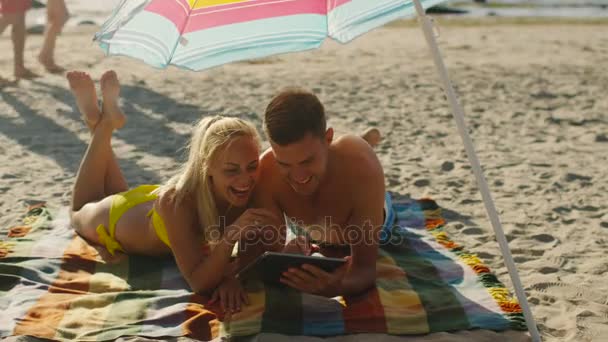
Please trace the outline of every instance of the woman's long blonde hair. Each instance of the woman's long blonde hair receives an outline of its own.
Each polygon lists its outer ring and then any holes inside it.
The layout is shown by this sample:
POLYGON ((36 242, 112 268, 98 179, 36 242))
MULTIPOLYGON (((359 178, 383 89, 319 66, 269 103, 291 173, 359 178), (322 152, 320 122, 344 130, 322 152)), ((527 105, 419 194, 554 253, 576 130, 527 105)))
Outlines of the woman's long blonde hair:
POLYGON ((259 146, 260 140, 258 132, 252 124, 239 118, 217 116, 202 118, 194 127, 191 140, 189 146, 188 159, 181 167, 179 172, 157 190, 159 196, 169 195, 177 208, 187 195, 194 194, 196 201, 198 220, 206 241, 212 247, 218 242, 222 234, 219 228, 219 217, 209 176, 209 168, 221 150, 228 145, 233 138, 243 136, 248 136, 253 138, 259 146))

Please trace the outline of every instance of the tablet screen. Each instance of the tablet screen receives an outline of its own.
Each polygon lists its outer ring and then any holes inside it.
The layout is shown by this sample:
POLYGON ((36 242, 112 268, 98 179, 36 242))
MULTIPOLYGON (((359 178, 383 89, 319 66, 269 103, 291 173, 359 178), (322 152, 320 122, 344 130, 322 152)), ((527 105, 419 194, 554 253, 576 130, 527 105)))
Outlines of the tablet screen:
POLYGON ((310 256, 305 255, 270 252, 266 252, 250 264, 244 268, 237 274, 237 278, 242 279, 246 279, 258 277, 266 283, 275 284, 280 284, 280 278, 282 273, 293 267, 300 267, 305 264, 309 264, 320 268, 327 272, 331 272, 345 263, 345 259, 310 256))

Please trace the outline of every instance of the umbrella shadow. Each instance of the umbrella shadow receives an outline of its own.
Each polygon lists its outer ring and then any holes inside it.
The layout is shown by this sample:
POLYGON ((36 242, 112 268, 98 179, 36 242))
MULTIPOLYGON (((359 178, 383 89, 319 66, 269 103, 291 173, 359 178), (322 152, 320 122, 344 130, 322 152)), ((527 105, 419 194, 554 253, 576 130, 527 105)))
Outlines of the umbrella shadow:
MULTIPOLYGON (((121 90, 121 107, 127 118, 127 124, 121 129, 115 132, 115 136, 129 144, 134 146, 137 150, 160 157, 167 157, 177 161, 183 157, 183 149, 189 141, 191 136, 189 131, 185 133, 176 132, 171 126, 174 122, 191 125, 203 117, 214 114, 212 112, 203 110, 196 106, 180 103, 162 94, 140 86, 122 85, 121 90)), ((36 84, 44 88, 56 100, 62 102, 71 108, 71 111, 64 111, 62 115, 80 121, 80 114, 73 96, 68 89, 54 85, 36 81, 36 84)))
MULTIPOLYGON (((0 99, 15 109, 24 123, 18 124, 9 119, 0 118, 0 132, 32 152, 55 160, 61 168, 70 173, 77 171, 87 146, 74 133, 32 109, 19 99, 11 94, 3 92, 0 95, 0 99)), ((159 175, 141 168, 132 160, 121 159, 120 163, 127 178, 142 177, 151 181, 158 181, 159 175)))
POLYGON ((122 97, 126 100, 124 104, 129 104, 144 110, 162 114, 164 118, 167 122, 174 122, 186 124, 192 124, 202 118, 216 113, 194 105, 179 102, 163 94, 150 89, 143 85, 126 85, 122 86, 122 97))

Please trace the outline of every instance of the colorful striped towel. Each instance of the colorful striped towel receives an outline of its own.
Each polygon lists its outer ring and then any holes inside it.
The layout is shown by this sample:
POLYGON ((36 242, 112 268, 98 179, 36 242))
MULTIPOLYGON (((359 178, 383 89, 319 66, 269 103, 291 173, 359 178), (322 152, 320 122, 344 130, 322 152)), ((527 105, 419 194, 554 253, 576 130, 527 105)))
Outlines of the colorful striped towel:
POLYGON ((208 297, 190 293, 172 258, 148 258, 132 256, 112 265, 102 262, 96 250, 74 234, 68 225, 66 212, 55 216, 64 218, 52 220, 53 213, 44 206, 29 209, 24 225, 0 232, 0 337, 23 335, 67 341, 112 340, 122 336, 169 337, 188 336, 202 341, 222 336, 245 336, 263 332, 284 334, 324 336, 357 333, 418 334, 479 328, 495 330, 526 330, 519 306, 504 287, 479 259, 448 239, 443 229, 444 221, 440 216, 440 209, 433 201, 401 199, 392 203, 397 215, 390 242, 382 247, 378 263, 377 287, 358 297, 331 299, 298 293, 290 289, 266 287, 256 282, 246 283, 252 304, 228 320, 215 313, 213 307, 205 307, 208 297))

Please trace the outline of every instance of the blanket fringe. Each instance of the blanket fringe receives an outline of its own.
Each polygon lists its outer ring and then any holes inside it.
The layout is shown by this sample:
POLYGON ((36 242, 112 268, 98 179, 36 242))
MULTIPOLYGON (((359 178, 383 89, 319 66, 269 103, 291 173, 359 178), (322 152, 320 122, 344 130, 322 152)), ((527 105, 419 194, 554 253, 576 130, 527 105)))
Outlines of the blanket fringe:
POLYGON ((460 245, 450 239, 444 229, 446 221, 441 216, 441 208, 433 201, 429 199, 424 199, 419 201, 423 208, 426 229, 433 235, 437 242, 457 255, 461 261, 471 267, 477 275, 480 282, 484 286, 511 323, 511 328, 521 330, 526 330, 526 326, 521 307, 517 301, 491 271, 479 258, 476 254, 469 253, 460 245))

